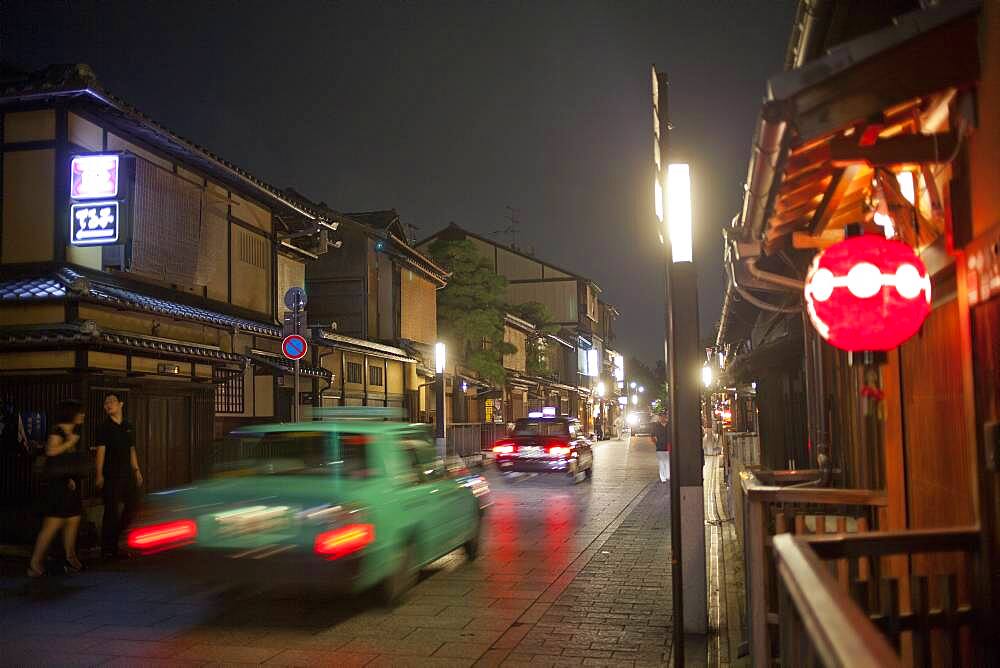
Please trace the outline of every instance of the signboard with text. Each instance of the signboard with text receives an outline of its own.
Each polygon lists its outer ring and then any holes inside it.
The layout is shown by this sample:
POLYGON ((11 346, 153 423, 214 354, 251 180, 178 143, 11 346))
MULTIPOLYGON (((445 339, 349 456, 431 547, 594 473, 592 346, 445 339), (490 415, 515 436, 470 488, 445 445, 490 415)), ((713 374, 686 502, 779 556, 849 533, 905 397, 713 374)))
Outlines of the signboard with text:
POLYGON ((119 205, 117 201, 75 203, 71 205, 70 214, 70 243, 78 246, 108 244, 117 242, 119 237, 119 205))
POLYGON ((70 226, 69 243, 75 246, 88 246, 111 245, 123 243, 126 232, 121 220, 124 212, 123 197, 128 200, 127 188, 123 189, 123 156, 119 154, 74 155, 70 162, 69 194, 70 198, 70 226))

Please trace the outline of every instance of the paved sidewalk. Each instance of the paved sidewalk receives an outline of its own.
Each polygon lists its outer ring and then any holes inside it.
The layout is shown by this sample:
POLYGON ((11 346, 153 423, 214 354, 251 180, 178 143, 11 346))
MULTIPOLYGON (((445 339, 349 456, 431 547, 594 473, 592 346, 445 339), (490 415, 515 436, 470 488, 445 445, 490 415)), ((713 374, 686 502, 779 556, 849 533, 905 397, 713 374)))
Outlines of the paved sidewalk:
POLYGON ((668 663, 671 641, 671 602, 669 517, 669 485, 652 483, 642 499, 596 550, 595 554, 551 604, 542 601, 534 606, 537 622, 522 617, 514 628, 523 636, 506 657, 505 665, 596 665, 659 666, 668 663))

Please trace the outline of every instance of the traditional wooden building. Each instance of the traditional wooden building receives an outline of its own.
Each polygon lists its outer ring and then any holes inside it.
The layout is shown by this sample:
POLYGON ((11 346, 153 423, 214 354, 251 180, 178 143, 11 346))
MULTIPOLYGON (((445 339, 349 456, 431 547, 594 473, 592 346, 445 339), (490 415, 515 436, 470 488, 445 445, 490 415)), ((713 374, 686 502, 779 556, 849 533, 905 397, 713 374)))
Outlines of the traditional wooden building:
POLYGON ((602 309, 600 299, 601 289, 594 281, 555 266, 521 251, 470 232, 452 223, 444 229, 417 243, 417 249, 426 249, 437 239, 471 241, 497 274, 504 277, 508 283, 506 299, 511 304, 537 302, 546 306, 560 330, 557 341, 550 339, 549 353, 552 357, 552 372, 549 378, 528 382, 514 378, 510 386, 516 393, 520 392, 525 403, 549 401, 559 396, 561 410, 577 417, 589 428, 592 424, 594 401, 593 394, 601 375, 607 332, 613 332, 613 321, 617 314, 613 307, 602 309), (566 355, 562 341, 573 347, 568 360, 556 359, 566 355))
POLYGON ((307 263, 306 276, 310 322, 325 329, 319 341, 338 347, 342 352, 324 358, 323 366, 338 376, 339 381, 321 392, 323 405, 381 405, 406 407, 411 419, 424 421, 434 409, 433 389, 426 384, 433 376, 433 347, 437 339, 436 291, 445 286, 449 273, 410 245, 397 213, 391 210, 359 213, 337 214, 319 206, 337 220, 340 245, 307 263))
POLYGON ((802 2, 789 50, 788 70, 772 78, 755 137, 743 209, 726 231, 728 286, 717 343, 725 353, 728 384, 755 384, 760 420, 758 469, 742 480, 751 606, 749 621, 755 663, 807 661, 810 655, 829 665, 991 665, 996 659, 997 594, 1000 590, 997 437, 998 322, 1000 211, 1000 3, 952 2, 924 8, 915 3, 831 2, 802 2), (845 353, 825 342, 806 314, 802 283, 814 254, 843 240, 850 225, 903 241, 918 253, 931 279, 932 310, 918 333, 883 358, 845 353), (842 488, 829 490, 775 489, 782 481, 842 488), (843 558, 839 581, 818 563, 843 558), (835 631, 824 637, 808 619, 835 631), (822 538, 836 523, 837 540, 822 538), (789 459, 806 471, 786 471, 789 459), (847 637, 864 641, 847 648, 847 637))

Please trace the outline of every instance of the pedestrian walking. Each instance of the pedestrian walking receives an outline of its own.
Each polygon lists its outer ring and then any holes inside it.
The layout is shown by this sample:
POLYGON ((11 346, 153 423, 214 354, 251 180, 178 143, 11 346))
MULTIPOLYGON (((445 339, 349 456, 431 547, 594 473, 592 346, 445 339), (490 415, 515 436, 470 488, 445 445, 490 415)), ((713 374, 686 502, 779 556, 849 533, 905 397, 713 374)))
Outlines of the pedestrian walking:
POLYGON ((143 481, 137 458, 133 425, 124 419, 124 404, 116 393, 111 392, 105 396, 103 407, 107 417, 97 429, 96 486, 102 493, 104 508, 102 524, 102 556, 111 559, 121 556, 119 545, 121 535, 128 527, 136 511, 140 489, 143 481))
POLYGON ((44 573, 44 561, 52 541, 57 533, 62 529, 65 555, 64 570, 69 573, 79 572, 83 568, 76 551, 76 543, 82 512, 81 484, 86 464, 84 458, 86 454, 80 445, 80 430, 85 417, 82 404, 76 401, 64 401, 58 405, 55 416, 55 425, 48 436, 45 448, 44 474, 46 481, 42 526, 36 540, 27 573, 29 577, 41 577, 44 573))
POLYGON ((596 437, 597 441, 604 441, 604 423, 602 415, 596 416, 594 421, 595 427, 596 437))
POLYGON ((659 469, 659 475, 661 482, 667 482, 670 478, 670 453, 671 449, 669 423, 667 413, 662 411, 657 414, 657 420, 653 427, 653 437, 655 445, 659 469))

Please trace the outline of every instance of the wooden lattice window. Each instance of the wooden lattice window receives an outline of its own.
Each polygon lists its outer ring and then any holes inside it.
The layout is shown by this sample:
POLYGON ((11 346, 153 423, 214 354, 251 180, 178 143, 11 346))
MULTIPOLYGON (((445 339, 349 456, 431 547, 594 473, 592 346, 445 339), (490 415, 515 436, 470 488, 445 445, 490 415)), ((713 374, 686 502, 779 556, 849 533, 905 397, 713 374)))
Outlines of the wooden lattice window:
POLYGON ((369 366, 369 384, 373 386, 383 386, 383 376, 384 372, 383 368, 374 366, 369 366))
POLYGON ((242 372, 216 368, 212 371, 215 384, 215 410, 216 414, 227 413, 245 413, 244 376, 242 372))
POLYGON ((359 384, 363 383, 363 365, 358 362, 347 362, 346 367, 346 381, 350 383, 355 383, 359 384))

